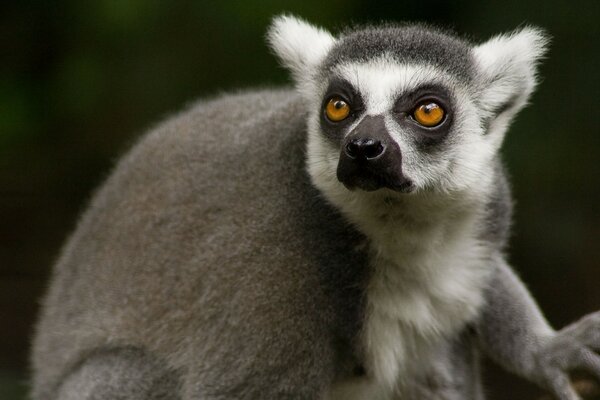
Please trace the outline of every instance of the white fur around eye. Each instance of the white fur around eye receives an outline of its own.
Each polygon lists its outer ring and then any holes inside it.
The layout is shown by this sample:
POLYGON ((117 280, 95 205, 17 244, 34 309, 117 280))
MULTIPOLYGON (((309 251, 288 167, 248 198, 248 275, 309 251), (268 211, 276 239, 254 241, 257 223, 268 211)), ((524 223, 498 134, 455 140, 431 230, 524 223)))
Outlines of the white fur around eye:
POLYGON ((389 113, 399 95, 410 91, 425 83, 447 83, 452 80, 447 76, 443 76, 434 68, 427 65, 418 65, 400 64, 391 57, 384 56, 366 63, 357 62, 339 65, 335 70, 336 74, 351 84, 364 98, 366 104, 367 114, 372 115, 389 113))

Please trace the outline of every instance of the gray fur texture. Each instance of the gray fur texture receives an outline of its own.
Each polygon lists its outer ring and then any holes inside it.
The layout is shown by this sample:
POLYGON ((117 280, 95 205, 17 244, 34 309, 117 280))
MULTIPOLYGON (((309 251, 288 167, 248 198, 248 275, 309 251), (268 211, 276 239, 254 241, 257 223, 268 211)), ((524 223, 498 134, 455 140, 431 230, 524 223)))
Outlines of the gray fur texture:
POLYGON ((252 399, 398 399, 483 400, 478 357, 483 350, 508 370, 540 384, 562 400, 577 400, 566 373, 578 367, 600 376, 600 313, 593 314, 558 332, 549 327, 529 293, 503 259, 512 211, 509 188, 497 152, 504 131, 535 85, 533 67, 541 50, 517 51, 506 65, 498 65, 497 54, 519 47, 542 46, 535 30, 502 37, 478 47, 440 31, 421 26, 369 27, 334 37, 293 17, 276 18, 268 37, 275 52, 292 71, 298 88, 242 92, 199 103, 152 130, 126 155, 94 197, 56 264, 37 327, 32 354, 34 400, 110 399, 199 400, 252 399), (334 178, 340 147, 365 115, 377 108, 379 127, 399 145, 394 172, 411 181, 410 191, 348 189, 334 178), (439 141, 432 130, 425 148, 415 137, 422 129, 390 112, 376 92, 398 84, 392 94, 394 107, 411 97, 413 82, 419 89, 443 87, 452 115, 439 141), (338 125, 334 141, 321 128, 322 106, 329 83, 349 71, 357 73, 366 107, 355 112, 356 124, 338 125), (404 67, 405 81, 378 86, 368 77, 404 67), (490 157, 481 157, 471 149, 479 149, 490 157), (480 110, 473 118, 471 106, 480 110))
POLYGON ((338 44, 332 49, 324 63, 324 68, 330 68, 344 62, 369 60, 383 53, 391 54, 398 62, 419 64, 428 63, 435 65, 463 79, 471 79, 474 73, 473 67, 469 60, 470 47, 468 42, 437 27, 424 25, 406 24, 387 24, 389 25, 363 27, 350 30, 342 36, 338 44))
MULTIPOLYGON (((345 223, 310 184, 304 168, 304 113, 295 94, 288 90, 238 94, 200 104, 153 130, 124 158, 92 202, 56 266, 49 293, 46 297, 34 347, 34 399, 54 399, 64 380, 81 366, 90 355, 107 348, 127 346, 152 354, 169 370, 180 373, 180 396, 184 399, 314 398, 350 361, 343 362, 337 348, 345 348, 356 335, 362 277, 366 272, 362 254, 356 249, 360 236, 345 223)), ((127 372, 128 380, 144 379, 134 367, 127 372)))

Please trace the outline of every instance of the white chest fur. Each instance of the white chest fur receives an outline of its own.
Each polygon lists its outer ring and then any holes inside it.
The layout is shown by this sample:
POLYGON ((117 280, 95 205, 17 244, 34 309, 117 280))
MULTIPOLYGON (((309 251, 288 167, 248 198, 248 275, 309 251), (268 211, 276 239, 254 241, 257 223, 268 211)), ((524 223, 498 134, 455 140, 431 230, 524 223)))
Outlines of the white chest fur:
MULTIPOLYGON (((352 382, 345 382, 342 386, 350 384, 353 392, 367 391, 370 395, 362 398, 379 398, 386 399, 418 375, 426 375, 440 355, 436 353, 477 315, 483 302, 483 290, 487 280, 489 251, 478 239, 479 211, 475 208, 463 207, 456 209, 446 208, 420 216, 418 209, 412 210, 413 216, 407 218, 406 209, 391 205, 389 209, 379 208, 373 215, 365 215, 364 209, 353 218, 371 240, 371 266, 374 272, 367 290, 366 318, 362 336, 369 379, 352 382), (402 210, 397 214, 393 214, 395 209, 402 210)), ((433 209, 429 206, 422 209, 433 209)))
POLYGON ((471 221, 455 221, 456 227, 434 227, 420 235, 401 227, 384 239, 385 243, 375 245, 373 260, 374 274, 367 293, 367 317, 364 329, 364 337, 368 368, 378 382, 386 386, 393 387, 410 378, 409 374, 418 373, 427 369, 427 363, 440 343, 459 331, 464 325, 475 317, 483 301, 482 293, 486 278, 486 250, 476 238, 471 221))

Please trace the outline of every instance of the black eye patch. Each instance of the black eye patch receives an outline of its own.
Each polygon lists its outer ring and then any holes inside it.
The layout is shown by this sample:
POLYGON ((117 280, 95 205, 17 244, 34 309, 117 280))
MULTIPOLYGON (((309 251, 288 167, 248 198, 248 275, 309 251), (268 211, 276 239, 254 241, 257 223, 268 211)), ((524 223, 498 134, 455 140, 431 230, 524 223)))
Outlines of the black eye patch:
POLYGON ((399 96, 394 105, 393 110, 393 117, 403 130, 411 134, 416 144, 424 150, 431 148, 445 140, 450 132, 454 119, 455 102, 448 89, 441 85, 424 85, 412 91, 399 96), (444 119, 438 124, 431 127, 424 126, 415 119, 414 114, 418 107, 427 103, 435 103, 441 107, 444 111, 444 119))
POLYGON ((349 127, 364 111, 365 107, 363 98, 357 90, 346 80, 339 78, 333 78, 330 82, 328 87, 322 99, 320 114, 320 123, 322 131, 325 132, 328 138, 337 144, 343 139, 349 127), (330 99, 335 97, 340 98, 350 106, 350 112, 349 116, 341 121, 335 122, 326 117, 326 106, 330 99))

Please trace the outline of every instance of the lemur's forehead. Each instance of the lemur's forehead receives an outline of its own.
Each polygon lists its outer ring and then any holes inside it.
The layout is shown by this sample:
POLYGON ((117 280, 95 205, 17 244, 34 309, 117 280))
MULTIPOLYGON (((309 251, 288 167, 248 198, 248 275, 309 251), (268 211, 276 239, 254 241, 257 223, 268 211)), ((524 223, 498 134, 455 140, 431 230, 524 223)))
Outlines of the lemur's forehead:
POLYGON ((357 63, 363 63, 384 57, 395 60, 397 64, 410 65, 427 65, 441 69, 461 80, 470 81, 474 75, 474 65, 471 50, 471 46, 467 41, 435 28, 419 25, 390 25, 379 27, 370 27, 353 31, 341 36, 329 53, 323 65, 326 70, 330 71, 342 64, 357 63))
POLYGON ((338 64, 330 73, 333 80, 345 82, 351 86, 351 90, 359 94, 363 100, 368 114, 380 114, 390 110, 399 97, 414 92, 423 87, 444 87, 451 91, 460 84, 458 79, 439 68, 426 64, 400 63, 390 56, 385 55, 378 58, 362 62, 357 61, 338 64))

